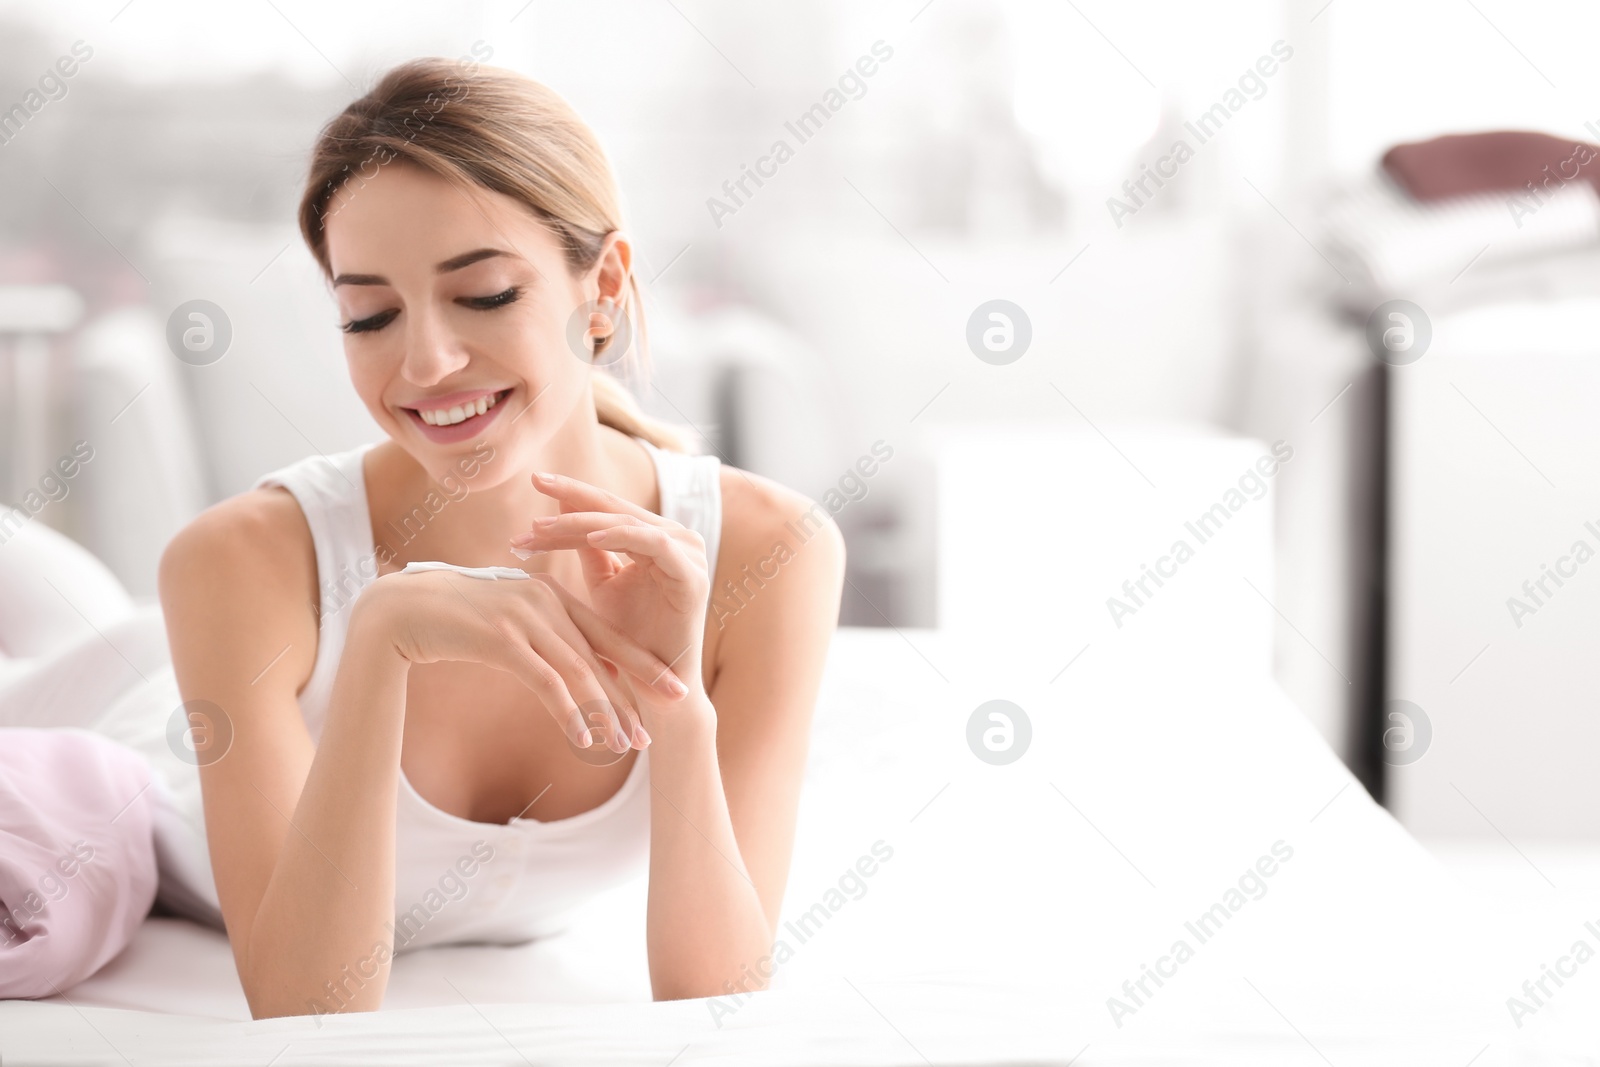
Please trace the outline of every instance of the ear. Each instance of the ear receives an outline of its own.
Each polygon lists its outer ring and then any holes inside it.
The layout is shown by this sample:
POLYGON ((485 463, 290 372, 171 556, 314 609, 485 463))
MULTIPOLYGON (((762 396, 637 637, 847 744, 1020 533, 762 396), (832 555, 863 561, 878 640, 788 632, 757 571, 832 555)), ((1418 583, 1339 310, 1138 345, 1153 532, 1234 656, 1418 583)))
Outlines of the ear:
POLYGON ((612 231, 606 237, 596 264, 597 301, 610 300, 613 305, 621 307, 627 294, 632 261, 631 245, 621 231, 612 231))

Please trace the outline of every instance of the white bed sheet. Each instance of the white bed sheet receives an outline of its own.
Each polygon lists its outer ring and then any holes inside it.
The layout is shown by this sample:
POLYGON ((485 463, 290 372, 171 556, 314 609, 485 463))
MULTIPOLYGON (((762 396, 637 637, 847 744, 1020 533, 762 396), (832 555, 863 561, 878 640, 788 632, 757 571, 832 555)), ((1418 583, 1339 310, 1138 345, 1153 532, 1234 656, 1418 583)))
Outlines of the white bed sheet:
POLYGON ((836 641, 818 711, 785 918, 808 910, 878 839, 895 854, 796 951, 773 988, 715 1017, 716 1001, 649 1002, 643 950, 643 883, 597 902, 565 937, 515 948, 457 947, 401 955, 381 1014, 249 1021, 223 938, 176 921, 149 921, 134 946, 99 975, 49 1002, 0 1002, 0 1063, 349 1064, 859 1064, 1100 1063, 1573 1064, 1591 1043, 1600 971, 1573 981, 1519 1029, 1504 1004, 1551 954, 1462 888, 1361 789, 1269 678, 1195 668, 1166 677, 1161 661, 1130 673, 1127 656, 1087 654, 1054 679, 1060 664, 1008 660, 991 648, 978 658, 935 631, 844 630, 836 641), (1185 934, 1186 927, 1279 840, 1295 854, 1139 1009, 1116 1025, 1106 1001, 1185 934), (988 766, 966 748, 966 721, 977 704, 1000 696, 1024 707, 1034 727, 1030 751, 1011 766, 988 766))

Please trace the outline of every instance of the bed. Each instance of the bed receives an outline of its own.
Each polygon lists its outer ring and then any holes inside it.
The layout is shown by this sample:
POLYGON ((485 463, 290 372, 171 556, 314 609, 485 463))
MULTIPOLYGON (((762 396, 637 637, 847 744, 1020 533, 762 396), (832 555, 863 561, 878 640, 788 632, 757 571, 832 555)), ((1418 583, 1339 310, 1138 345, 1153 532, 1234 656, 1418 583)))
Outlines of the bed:
POLYGON ((1475 903, 1359 786, 1268 677, 1219 672, 1127 677, 1114 660, 1085 656, 1051 683, 1048 670, 1004 695, 1027 711, 1034 734, 1024 757, 1001 767, 973 758, 965 726, 1002 664, 967 657, 938 631, 847 630, 837 635, 818 716, 785 915, 790 923, 819 902, 878 840, 893 853, 823 924, 807 926, 771 990, 748 997, 650 1003, 642 947, 644 885, 632 884, 597 902, 561 937, 514 947, 459 946, 400 955, 381 1014, 250 1021, 224 937, 177 919, 150 918, 124 955, 80 986, 42 1002, 0 1002, 0 1062, 7 1064, 551 1064, 747 1064, 1442 1063, 1577 1063, 1597 997, 1574 982, 1519 1029, 1504 1007, 1542 958, 1475 903), (1187 930, 1279 844, 1291 851, 1227 919, 1203 924, 1204 943, 1187 930), (1135 1004, 1122 985, 1145 974, 1144 966, 1174 972, 1135 1004), (1191 942, 1192 959, 1162 964, 1175 940, 1191 942))
POLYGON ((1114 431, 1117 446, 1088 431, 1041 447, 1062 486, 1061 498, 1032 504, 1041 530, 1073 528, 1081 553, 999 592, 960 579, 962 554, 992 543, 993 524, 982 509, 952 507, 962 485, 1000 494, 1018 440, 958 441, 942 464, 940 629, 844 628, 835 636, 819 701, 779 939, 789 948, 769 990, 752 995, 652 1003, 643 946, 645 884, 636 881, 592 902, 560 936, 515 947, 454 946, 399 955, 380 1013, 251 1021, 223 935, 171 918, 148 918, 127 951, 89 980, 46 1001, 0 1001, 0 1064, 190 1064, 286 1067, 303 1064, 856 1065, 1103 1064, 1556 1064, 1585 1062, 1600 1043, 1600 963, 1570 979, 1532 1013, 1514 1017, 1507 1002, 1588 931, 1580 920, 1535 931, 1466 890, 1370 798, 1272 678, 1271 508, 1248 509, 1134 617, 1114 626, 1101 602, 1177 520, 1199 513, 1267 446, 1261 442, 1114 431), (995 700, 1009 701, 1018 759, 979 758, 974 712, 995 700))

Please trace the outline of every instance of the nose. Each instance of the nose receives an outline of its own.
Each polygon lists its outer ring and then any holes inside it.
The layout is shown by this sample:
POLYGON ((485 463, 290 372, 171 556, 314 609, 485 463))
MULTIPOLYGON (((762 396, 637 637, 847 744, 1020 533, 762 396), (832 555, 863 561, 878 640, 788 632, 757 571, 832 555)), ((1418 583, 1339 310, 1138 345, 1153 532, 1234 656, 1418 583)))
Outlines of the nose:
POLYGON ((446 379, 468 363, 469 355, 443 322, 430 311, 423 309, 407 315, 402 368, 402 375, 410 383, 420 388, 429 388, 446 379))

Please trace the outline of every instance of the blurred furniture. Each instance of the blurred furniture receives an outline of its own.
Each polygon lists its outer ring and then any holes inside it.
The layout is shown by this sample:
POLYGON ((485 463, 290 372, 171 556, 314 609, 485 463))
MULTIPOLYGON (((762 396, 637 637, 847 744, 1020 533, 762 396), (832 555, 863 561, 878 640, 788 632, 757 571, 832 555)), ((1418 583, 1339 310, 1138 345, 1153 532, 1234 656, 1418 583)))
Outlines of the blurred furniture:
POLYGON ((688 317, 670 317, 671 342, 658 357, 655 378, 643 397, 646 406, 665 418, 708 426, 704 451, 714 450, 728 463, 775 480, 821 502, 842 531, 848 545, 847 578, 841 605, 841 624, 868 626, 931 626, 935 621, 932 461, 923 449, 899 435, 868 435, 853 428, 837 402, 838 372, 815 346, 752 307, 735 305, 688 317), (704 424, 691 414, 694 403, 708 403, 704 424))
POLYGON ((1593 667, 1600 634, 1600 491, 1593 472, 1600 457, 1600 338, 1594 326, 1600 315, 1600 252, 1567 259, 1559 289, 1435 315, 1433 347, 1415 364, 1391 368, 1390 675, 1387 697, 1414 702, 1428 718, 1432 737, 1420 759, 1388 768, 1393 808, 1408 829, 1425 836, 1600 838, 1600 782, 1592 772, 1593 754, 1600 749, 1600 676, 1593 667))
POLYGON ((1341 186, 1321 204, 1320 237, 1339 278, 1326 274, 1324 282, 1343 282, 1328 289, 1334 304, 1364 320, 1373 307, 1386 300, 1403 298, 1428 308, 1478 302, 1493 294, 1483 291, 1487 279, 1504 285, 1504 270, 1518 271, 1534 262, 1593 247, 1600 242, 1600 196, 1588 182, 1570 182, 1535 199, 1530 193, 1488 192, 1428 202, 1415 201, 1387 179, 1375 175, 1341 186))
POLYGON ((13 503, 49 471, 54 461, 50 431, 61 395, 56 386, 56 369, 50 362, 55 341, 75 326, 83 314, 83 300, 69 287, 57 285, 0 285, 0 380, 5 388, 8 424, 6 502, 13 503))
MULTIPOLYGON (((1325 199, 1319 239, 1345 284, 1326 286, 1354 361, 1348 406, 1358 407, 1371 431, 1356 445, 1366 490, 1353 497, 1359 638, 1364 649, 1347 758, 1412 831, 1429 835, 1591 837, 1600 831, 1600 804, 1582 762, 1566 757, 1598 739, 1593 719, 1570 708, 1596 694, 1556 626, 1517 625, 1507 606, 1584 532, 1572 514, 1600 514, 1577 468, 1557 469, 1595 451, 1592 411, 1597 400, 1592 295, 1600 284, 1600 196, 1570 169, 1532 194, 1523 187, 1537 160, 1459 162, 1497 135, 1472 135, 1394 149, 1416 172, 1399 175, 1427 194, 1419 200, 1381 174, 1342 186, 1325 199), (1373 354, 1366 323, 1382 304, 1399 298, 1417 307, 1432 341, 1417 360, 1396 365, 1373 354)), ((1539 138, 1541 158, 1571 143, 1539 138)))
MULTIPOLYGON (((1289 218, 1315 220, 1302 239, 1265 205, 1247 239, 1261 284, 1247 296, 1251 366, 1241 390, 1243 430, 1304 444, 1280 483, 1278 677, 1373 794, 1388 801, 1385 780, 1416 772, 1385 760, 1386 701, 1406 697, 1412 683, 1403 664, 1415 651, 1410 638, 1396 631, 1398 607, 1387 600, 1405 578, 1393 568, 1390 508, 1401 506, 1398 488, 1391 490, 1390 440, 1409 418, 1391 410, 1403 382, 1427 377, 1449 358, 1449 344, 1436 333, 1442 320, 1477 309, 1523 303, 1527 338, 1502 337, 1508 368, 1546 337, 1540 306, 1595 290, 1600 237, 1600 204, 1588 183, 1568 183, 1518 229, 1500 193, 1419 204, 1385 178, 1376 175, 1329 185, 1278 205, 1289 218), (1403 298, 1421 306, 1436 328, 1434 347, 1415 365, 1390 368, 1374 356, 1366 337, 1367 320, 1381 302, 1403 298)), ((1455 823, 1458 832, 1495 833, 1463 805, 1478 826, 1455 823)), ((1449 398, 1499 439, 1446 383, 1449 398)), ((1524 389, 1510 376, 1495 389, 1524 389)), ((1453 689, 1468 685, 1469 671, 1453 689)))
POLYGON ((167 348, 162 319, 148 309, 132 306, 111 310, 88 324, 74 340, 75 400, 70 420, 77 437, 93 448, 93 457, 75 478, 79 504, 74 535, 114 572, 136 601, 145 605, 155 601, 157 563, 169 538, 209 503, 205 489, 212 448, 195 433, 192 407, 177 376, 180 363, 167 348))
MULTIPOLYGON (((1236 420, 1240 363, 1236 308, 1241 277, 1229 220, 1219 213, 1164 214, 1153 208, 1110 240, 1098 228, 1098 204, 1064 232, 1042 228, 1012 239, 976 239, 960 230, 929 227, 908 234, 916 252, 842 181, 827 225, 780 226, 756 216, 750 223, 769 227, 729 272, 759 305, 804 340, 819 377, 830 434, 785 446, 828 459, 833 483, 879 439, 895 451, 864 500, 845 509, 838 521, 852 524, 851 558, 871 565, 869 573, 852 572, 844 593, 847 620, 881 626, 884 617, 943 627, 935 578, 938 474, 933 438, 944 428, 967 425, 1064 427, 1076 431, 1117 419, 1240 428, 1236 420), (1033 342, 1021 359, 1000 367, 976 359, 965 339, 968 319, 979 305, 998 296, 1015 301, 1029 316, 1033 342), (760 250, 784 247, 781 257, 760 250)), ((962 487, 959 500, 975 507, 982 482, 962 487)), ((1184 181, 1204 179, 1209 164, 1197 160, 1184 181)), ((780 440, 770 426, 756 426, 765 438, 780 440)), ((1054 478, 1056 470, 1036 470, 1041 479, 1054 478)))

